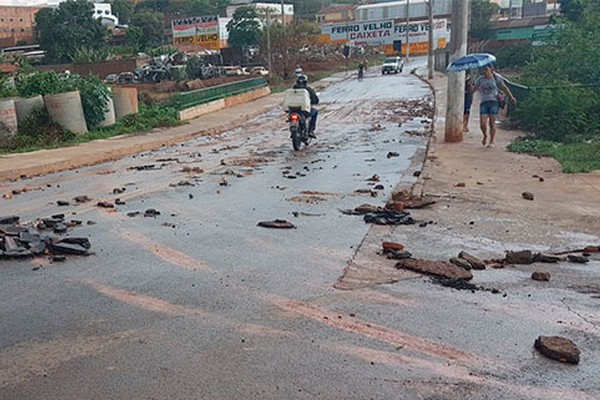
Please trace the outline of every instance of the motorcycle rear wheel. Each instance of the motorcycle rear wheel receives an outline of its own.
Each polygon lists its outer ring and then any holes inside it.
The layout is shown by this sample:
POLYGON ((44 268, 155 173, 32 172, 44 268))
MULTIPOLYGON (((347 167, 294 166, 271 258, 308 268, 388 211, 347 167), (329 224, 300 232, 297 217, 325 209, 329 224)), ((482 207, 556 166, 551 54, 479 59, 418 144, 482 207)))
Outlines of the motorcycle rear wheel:
POLYGON ((292 143, 294 150, 296 151, 300 150, 301 145, 302 141, 302 136, 300 131, 301 127, 290 127, 292 143))

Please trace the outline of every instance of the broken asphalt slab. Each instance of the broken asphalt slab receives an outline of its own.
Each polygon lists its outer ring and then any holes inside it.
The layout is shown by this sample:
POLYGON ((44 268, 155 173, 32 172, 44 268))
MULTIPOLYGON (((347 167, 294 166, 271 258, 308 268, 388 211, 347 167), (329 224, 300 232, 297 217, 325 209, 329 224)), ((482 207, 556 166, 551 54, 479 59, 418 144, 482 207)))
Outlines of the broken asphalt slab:
POLYGON ((32 226, 22 226, 18 224, 19 217, 15 216, 7 218, 1 218, 3 222, 13 221, 13 225, 0 225, 0 259, 23 259, 46 255, 82 255, 86 256, 90 254, 91 244, 88 238, 68 237, 63 237, 62 234, 67 233, 71 227, 80 226, 81 222, 75 223, 68 221, 64 221, 64 214, 58 214, 50 218, 39 219, 30 224, 32 226), (62 236, 53 236, 45 231, 49 231, 62 236))
POLYGON ((434 261, 410 258, 401 260, 396 265, 396 269, 406 269, 428 275, 432 275, 451 279, 470 280, 474 277, 471 272, 448 262, 444 261, 434 261))

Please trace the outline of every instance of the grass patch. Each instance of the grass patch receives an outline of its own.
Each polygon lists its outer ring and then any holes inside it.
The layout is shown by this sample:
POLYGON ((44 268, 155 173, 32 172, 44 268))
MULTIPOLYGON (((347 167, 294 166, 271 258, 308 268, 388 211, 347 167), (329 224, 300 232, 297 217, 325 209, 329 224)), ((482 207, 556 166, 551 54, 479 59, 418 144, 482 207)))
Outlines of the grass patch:
POLYGON ((561 143, 538 139, 524 138, 515 141, 508 146, 508 150, 517 153, 523 153, 541 157, 551 157, 557 160, 561 165, 563 172, 568 173, 588 172, 600 169, 600 139, 592 139, 569 143, 561 143))
POLYGON ((118 121, 115 125, 108 127, 98 127, 83 135, 79 135, 63 131, 61 127, 51 121, 45 111, 34 114, 19 127, 19 133, 10 139, 5 139, 0 145, 0 154, 23 153, 46 149, 53 149, 96 140, 110 138, 115 136, 147 132, 155 128, 176 126, 181 124, 178 118, 176 109, 159 106, 148 107, 140 105, 139 113, 126 116, 118 121))

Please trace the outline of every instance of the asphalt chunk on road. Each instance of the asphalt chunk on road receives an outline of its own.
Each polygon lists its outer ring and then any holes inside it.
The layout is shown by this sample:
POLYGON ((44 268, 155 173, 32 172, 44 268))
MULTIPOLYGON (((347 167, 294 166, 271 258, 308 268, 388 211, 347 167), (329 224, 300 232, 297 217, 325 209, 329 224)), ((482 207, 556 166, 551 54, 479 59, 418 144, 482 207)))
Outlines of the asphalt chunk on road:
POLYGON ((296 228, 296 226, 290 222, 285 220, 275 219, 276 220, 268 221, 262 221, 258 222, 257 226, 268 228, 281 229, 292 229, 296 228))
MULTIPOLYGON (((28 226, 22 226, 17 223, 10 225, 0 225, 0 259, 22 259, 38 257, 46 255, 50 256, 63 255, 90 255, 91 244, 88 238, 70 237, 63 237, 71 228, 81 224, 71 224, 64 220, 64 214, 58 214, 50 218, 38 220, 28 226), (58 235, 53 237, 52 233, 58 235)), ((2 221, 19 221, 18 217, 9 219, 3 217, 2 221)))

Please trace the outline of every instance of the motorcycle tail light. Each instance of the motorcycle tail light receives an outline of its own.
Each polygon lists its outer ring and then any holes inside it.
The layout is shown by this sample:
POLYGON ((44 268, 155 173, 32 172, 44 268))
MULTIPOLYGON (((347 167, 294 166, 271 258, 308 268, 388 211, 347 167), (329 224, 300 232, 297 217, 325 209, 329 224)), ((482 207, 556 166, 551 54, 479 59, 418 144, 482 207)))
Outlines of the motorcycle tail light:
POLYGON ((300 117, 299 116, 298 114, 291 114, 290 116, 290 120, 294 121, 298 121, 300 117))

